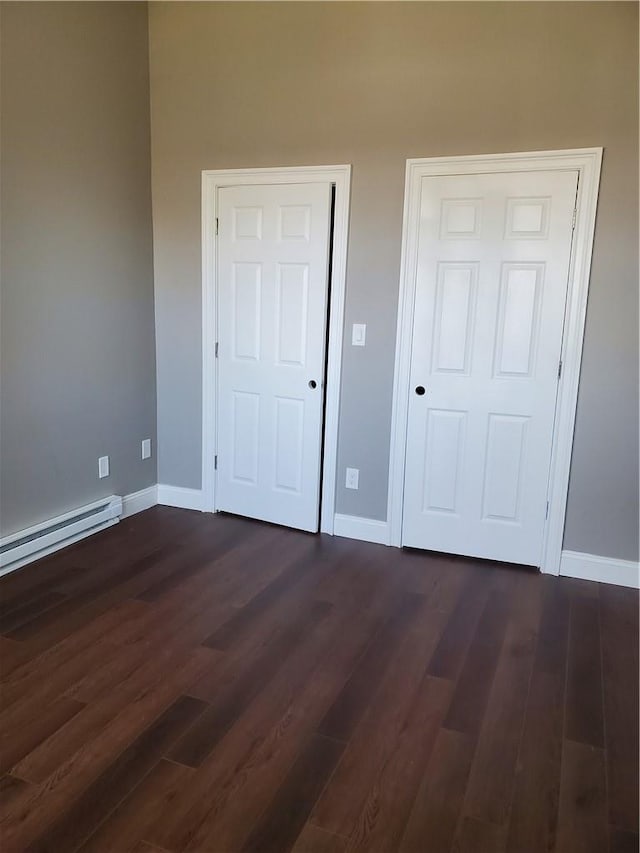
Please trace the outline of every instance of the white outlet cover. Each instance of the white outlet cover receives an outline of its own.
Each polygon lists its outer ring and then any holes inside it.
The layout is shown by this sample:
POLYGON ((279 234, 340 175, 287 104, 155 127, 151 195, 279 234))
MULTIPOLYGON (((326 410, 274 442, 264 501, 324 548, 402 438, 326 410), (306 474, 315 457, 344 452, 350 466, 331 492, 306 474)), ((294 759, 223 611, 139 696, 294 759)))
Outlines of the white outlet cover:
POLYGON ((100 479, 105 478, 109 476, 109 456, 103 456, 98 459, 98 475, 100 479))
POLYGON ((346 471, 345 487, 348 489, 352 489, 356 490, 360 487, 358 486, 359 476, 359 469, 351 468, 347 468, 346 471))
POLYGON ((141 444, 141 454, 143 460, 151 458, 151 439, 144 439, 141 444))
POLYGON ((352 329, 352 346, 365 346, 366 336, 366 324, 353 324, 352 329))

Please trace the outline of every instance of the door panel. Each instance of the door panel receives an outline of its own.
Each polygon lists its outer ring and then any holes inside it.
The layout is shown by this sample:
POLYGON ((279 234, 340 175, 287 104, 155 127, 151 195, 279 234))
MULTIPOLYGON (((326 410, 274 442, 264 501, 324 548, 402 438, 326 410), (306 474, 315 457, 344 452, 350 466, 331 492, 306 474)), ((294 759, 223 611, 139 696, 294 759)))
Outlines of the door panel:
POLYGON ((328 289, 328 266, 331 184, 290 184, 228 188, 219 190, 218 279, 218 418, 216 508, 313 532, 318 530, 325 345, 328 289))
POLYGON ((455 513, 459 505, 459 484, 460 464, 464 454, 466 412, 446 411, 430 409, 427 414, 426 442, 423 501, 423 511, 455 513))
POLYGON ((532 565, 540 562, 572 234, 572 221, 577 185, 577 171, 558 171, 422 178, 412 349, 402 543, 411 546, 532 565), (419 385, 427 389, 421 396, 414 392, 419 385))
POLYGON ((255 361, 259 358, 260 346, 261 318, 261 291, 262 287, 261 278, 262 268, 260 264, 254 263, 233 263, 231 267, 231 277, 233 296, 233 318, 232 322, 233 336, 232 350, 234 359, 255 361))
POLYGON ((438 275, 433 337, 434 346, 433 363, 433 370, 460 373, 468 373, 472 342, 474 313, 476 294, 477 264, 457 264, 445 263, 438 266, 438 275))

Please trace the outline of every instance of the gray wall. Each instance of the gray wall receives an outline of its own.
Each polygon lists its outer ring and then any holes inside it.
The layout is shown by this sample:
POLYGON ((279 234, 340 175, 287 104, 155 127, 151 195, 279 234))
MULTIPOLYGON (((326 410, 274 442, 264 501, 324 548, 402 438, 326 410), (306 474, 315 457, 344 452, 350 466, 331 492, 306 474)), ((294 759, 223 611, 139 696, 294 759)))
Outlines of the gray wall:
POLYGON ((155 436, 156 413, 149 130, 148 31, 146 5, 109 3, 2 3, 2 44, 1 212, 2 262, 0 509, 3 535, 108 494, 133 492, 156 482, 155 459, 141 462, 140 440, 155 436), (97 457, 107 454, 111 456, 111 477, 97 480, 97 457))
POLYGON ((565 548, 631 560, 638 556, 638 7, 630 3, 268 3, 210 4, 152 3, 150 9, 153 192, 159 431, 159 481, 198 489, 201 479, 200 173, 202 169, 310 164, 352 163, 353 173, 346 322, 367 322, 367 348, 345 346, 339 440, 338 511, 361 516, 385 519, 404 171, 406 157, 602 146, 605 151, 565 539, 565 548), (360 468, 360 491, 344 490, 344 466, 360 468))

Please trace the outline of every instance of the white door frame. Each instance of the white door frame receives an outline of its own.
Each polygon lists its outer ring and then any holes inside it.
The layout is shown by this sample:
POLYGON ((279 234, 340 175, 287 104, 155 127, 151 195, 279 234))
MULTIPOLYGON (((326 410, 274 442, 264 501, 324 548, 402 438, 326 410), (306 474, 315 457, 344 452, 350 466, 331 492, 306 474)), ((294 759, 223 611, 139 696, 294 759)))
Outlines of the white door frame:
POLYGON ((351 165, 325 166, 268 168, 221 170, 203 170, 202 175, 202 379, 203 416, 202 421, 202 479, 204 511, 215 512, 215 479, 214 460, 217 445, 216 380, 215 347, 217 323, 217 251, 216 228, 218 189, 226 187, 327 182, 335 185, 335 202, 328 330, 327 374, 325 380, 324 453, 322 475, 322 494, 320 512, 320 530, 333 535, 336 482, 338 425, 343 340, 351 165))
POLYGON ((420 215, 420 186, 423 177, 496 173, 506 172, 570 170, 579 172, 575 227, 572 245, 562 347, 562 369, 556 404, 548 495, 549 507, 543 535, 541 571, 559 575, 578 390, 598 193, 603 148, 565 150, 471 156, 443 157, 407 160, 405 190, 392 418, 388 499, 388 517, 390 544, 401 547, 406 439, 408 419, 409 383, 420 215))

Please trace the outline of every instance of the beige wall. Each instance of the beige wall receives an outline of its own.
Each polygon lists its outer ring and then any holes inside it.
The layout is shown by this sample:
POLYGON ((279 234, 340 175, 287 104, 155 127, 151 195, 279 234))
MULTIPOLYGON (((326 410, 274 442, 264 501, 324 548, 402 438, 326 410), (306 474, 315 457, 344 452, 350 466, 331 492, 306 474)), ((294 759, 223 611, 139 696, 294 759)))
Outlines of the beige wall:
POLYGON ((155 460, 141 461, 140 440, 155 436, 156 405, 151 210, 147 7, 143 4, 95 3, 2 3, 1 269, 0 522, 4 535, 112 493, 126 494, 157 482, 155 460), (111 477, 97 480, 97 458, 108 453, 111 460, 111 477))
POLYGON ((338 512, 385 519, 404 170, 406 157, 604 146, 605 153, 565 541, 568 549, 633 560, 638 554, 638 254, 638 95, 637 4, 626 3, 152 3, 150 10, 153 204, 157 339, 160 482, 200 488, 201 454, 200 170, 235 167, 352 163, 353 173, 346 322, 367 322, 367 346, 363 349, 345 346, 339 440, 338 512), (345 465, 360 468, 360 491, 343 489, 345 465))

